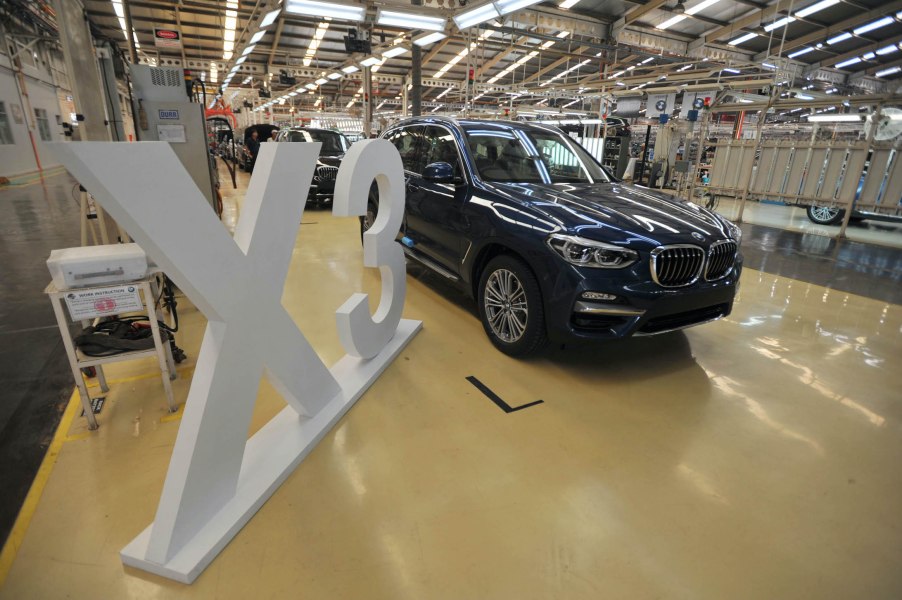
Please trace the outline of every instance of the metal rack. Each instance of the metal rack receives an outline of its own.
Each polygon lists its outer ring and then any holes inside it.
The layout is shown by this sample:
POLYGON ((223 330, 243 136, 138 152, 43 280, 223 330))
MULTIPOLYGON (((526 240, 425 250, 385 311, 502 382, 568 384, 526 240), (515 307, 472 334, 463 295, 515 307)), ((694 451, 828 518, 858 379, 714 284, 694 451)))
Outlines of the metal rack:
MULTIPOLYGON (((99 425, 93 411, 92 401, 82 374, 82 368, 95 367, 101 392, 108 392, 109 388, 102 365, 110 363, 156 356, 158 360, 164 389, 167 397, 169 411, 174 412, 176 408, 170 381, 177 377, 175 366, 169 343, 163 341, 155 314, 156 285, 154 279, 144 279, 128 283, 141 291, 144 307, 147 311, 155 347, 150 349, 130 351, 103 357, 91 357, 83 354, 76 348, 68 326, 68 320, 63 308, 64 299, 72 290, 60 290, 51 282, 44 290, 51 301, 84 411, 90 429, 97 429, 99 425)), ((108 285, 94 288, 79 288, 78 291, 102 290, 108 285)), ((88 327, 92 322, 88 320, 81 320, 82 327, 88 327)))

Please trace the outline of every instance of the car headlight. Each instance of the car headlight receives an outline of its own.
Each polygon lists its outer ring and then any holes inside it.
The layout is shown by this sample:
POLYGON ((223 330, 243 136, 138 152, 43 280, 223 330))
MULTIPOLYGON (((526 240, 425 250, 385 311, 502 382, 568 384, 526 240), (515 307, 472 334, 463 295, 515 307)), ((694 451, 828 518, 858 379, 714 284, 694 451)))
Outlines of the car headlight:
POLYGON ((741 228, 737 225, 727 220, 727 223, 731 238, 737 243, 737 245, 741 244, 742 237, 742 233, 741 228))
POLYGON ((638 260, 638 253, 630 249, 579 237, 560 234, 551 234, 546 241, 547 245, 565 260, 573 265, 594 268, 604 268, 617 269, 627 267, 638 260))

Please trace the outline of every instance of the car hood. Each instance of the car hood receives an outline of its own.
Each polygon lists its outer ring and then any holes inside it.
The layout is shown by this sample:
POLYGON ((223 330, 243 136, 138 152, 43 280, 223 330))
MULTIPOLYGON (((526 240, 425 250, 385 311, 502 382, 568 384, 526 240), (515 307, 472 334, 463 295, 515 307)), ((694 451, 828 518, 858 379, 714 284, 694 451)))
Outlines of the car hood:
POLYGON ((344 155, 343 153, 338 155, 320 155, 318 158, 319 163, 330 166, 339 166, 344 155))
POLYGON ((514 200, 527 203, 562 230, 592 239, 631 242, 645 241, 652 246, 677 243, 707 243, 730 237, 727 222, 709 210, 658 191, 631 184, 618 183, 570 184, 507 184, 495 183, 490 186, 497 192, 514 200))

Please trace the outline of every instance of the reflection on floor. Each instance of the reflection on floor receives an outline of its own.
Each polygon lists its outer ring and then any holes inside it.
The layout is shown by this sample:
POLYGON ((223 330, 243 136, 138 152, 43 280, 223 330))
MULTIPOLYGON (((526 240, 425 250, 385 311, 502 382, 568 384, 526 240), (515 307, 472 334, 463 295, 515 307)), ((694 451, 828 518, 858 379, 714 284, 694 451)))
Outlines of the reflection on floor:
MULTIPOLYGON (((487 340, 468 300, 427 272, 411 268, 406 315, 424 320, 425 329, 190 588, 121 566, 117 552, 152 520, 179 422, 168 414, 152 360, 111 367, 112 389, 97 432, 87 432, 81 418, 73 422, 0 598, 249 598, 664 598, 890 598, 902 596, 898 567, 902 546, 902 471, 897 466, 902 447, 902 372, 898 367, 902 306, 753 269, 745 270, 739 300, 730 318, 678 333, 577 350, 554 349, 542 357, 523 362, 500 355, 487 340), (474 375, 512 406, 543 399, 543 405, 505 414, 464 379, 474 375)), ((305 213, 283 302, 328 365, 342 354, 334 325, 333 311, 354 291, 378 292, 378 274, 362 267, 356 220, 334 218, 326 211, 305 213)), ((178 343, 190 354, 173 389, 184 400, 205 321, 185 300, 178 343)), ((267 383, 261 385, 252 433, 284 405, 267 383)))
POLYGON ((45 262, 51 249, 79 245, 79 223, 77 198, 72 194, 74 181, 65 174, 58 174, 26 185, 0 188, 0 205, 3 209, 0 242, 2 273, 0 277, 0 385, 3 391, 0 409, 0 545, 5 541, 48 446, 63 409, 72 391, 73 381, 51 305, 43 291, 50 278, 45 262))
MULTIPOLYGON (((743 214, 743 222, 835 238, 840 230, 840 226, 827 226, 814 224, 806 217, 806 208, 765 203, 747 202, 743 214)), ((850 222, 846 234, 848 239, 852 241, 902 248, 902 223, 895 223, 864 220, 850 222)), ((716 208, 717 212, 732 220, 737 218, 740 202, 728 199, 721 199, 716 208)))
POLYGON ((756 269, 823 286, 897 304, 902 304, 902 249, 837 239, 814 233, 804 233, 745 223, 742 227, 744 234, 742 249, 746 266, 756 269))

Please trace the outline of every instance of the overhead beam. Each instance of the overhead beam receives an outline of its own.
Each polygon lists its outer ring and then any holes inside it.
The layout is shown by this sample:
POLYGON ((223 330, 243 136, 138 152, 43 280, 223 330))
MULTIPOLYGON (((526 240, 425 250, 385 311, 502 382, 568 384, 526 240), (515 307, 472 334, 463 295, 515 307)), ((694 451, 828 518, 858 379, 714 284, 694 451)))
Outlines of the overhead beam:
MULTIPOLYGON (((787 54, 797 48, 833 37, 837 34, 866 22, 872 21, 898 11, 902 9, 902 0, 894 0, 870 11, 863 11, 839 23, 815 31, 795 39, 787 39, 783 46, 783 53, 787 54)), ((768 56, 767 51, 755 55, 756 62, 762 60, 768 56)))
POLYGON ((422 63, 423 68, 431 61, 450 43, 452 39, 451 37, 447 37, 442 40, 436 44, 434 48, 427 54, 423 58, 422 63))
POLYGON ((499 51, 490 59, 484 63, 477 69, 476 80, 479 80, 482 75, 492 68, 502 60, 514 52, 523 49, 517 47, 523 44, 528 40, 529 36, 522 36, 510 45, 499 51))
POLYGON ((614 23, 614 28, 620 28, 638 20, 652 11, 666 4, 666 0, 649 0, 643 4, 635 7, 627 11, 621 19, 614 23))
POLYGON ((889 45, 897 44, 902 41, 902 34, 897 36, 873 43, 867 45, 845 53, 811 65, 812 70, 822 67, 830 67, 861 55, 871 52, 889 45))
POLYGON ((277 47, 278 48, 281 38, 283 30, 284 24, 284 20, 279 17, 277 27, 275 33, 274 40, 272 44, 267 62, 267 68, 272 65, 275 55, 277 47))
MULTIPOLYGON (((897 66, 902 66, 902 58, 877 66, 869 68, 863 72, 868 75, 874 75, 878 72, 883 70, 897 66)), ((885 80, 891 83, 902 84, 900 81, 885 80)))
MULTIPOLYGON (((519 84, 524 84, 532 82, 567 62, 571 57, 563 57, 554 61, 548 65, 541 68, 535 73, 522 80, 519 84)), ((589 48, 585 46, 580 46, 575 52, 580 55, 584 51, 589 50, 589 48)), ((584 58, 591 58, 591 56, 587 56, 584 58)), ((574 60, 578 60, 575 57, 574 60)))
POLYGON ((722 38, 734 38, 746 28, 753 25, 757 26, 780 12, 778 8, 779 2, 778 3, 760 10, 753 11, 733 21, 706 34, 700 38, 701 45, 716 41, 722 38))

